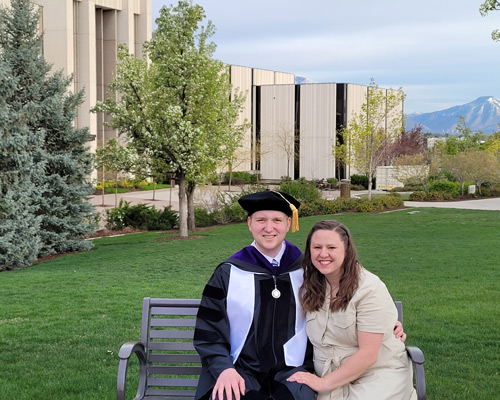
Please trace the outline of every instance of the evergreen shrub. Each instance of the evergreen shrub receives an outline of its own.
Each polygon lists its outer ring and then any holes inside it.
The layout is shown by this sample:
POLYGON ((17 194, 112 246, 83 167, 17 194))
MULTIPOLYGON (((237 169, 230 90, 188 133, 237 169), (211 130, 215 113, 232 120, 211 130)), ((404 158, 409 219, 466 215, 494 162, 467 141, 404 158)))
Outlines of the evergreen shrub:
POLYGON ((106 210, 107 218, 107 228, 114 230, 122 229, 125 227, 148 230, 169 230, 178 226, 178 217, 177 212, 173 211, 170 206, 166 207, 161 211, 149 206, 145 204, 140 204, 131 206, 129 202, 121 200, 118 207, 111 210, 106 210))
MULTIPOLYGON (((232 171, 232 176, 231 183, 236 185, 247 184, 253 184, 257 182, 259 180, 260 174, 255 174, 247 172, 241 171, 234 171, 233 173, 232 171)), ((225 178, 225 182, 229 182, 230 173, 226 171, 225 178)))
POLYGON ((488 197, 500 197, 500 185, 497 185, 492 187, 488 186, 484 186, 481 188, 481 192, 483 196, 488 197))
POLYGON ((310 203, 306 202, 307 203, 302 203, 298 211, 299 211, 299 217, 306 217, 321 214, 320 209, 321 208, 320 203, 320 199, 318 202, 314 202, 310 203))
POLYGON ((450 193, 454 197, 459 196, 461 191, 461 184, 458 182, 453 182, 448 180, 442 179, 437 180, 433 181, 429 184, 429 192, 433 192, 450 193))
POLYGON ((317 201, 321 198, 321 194, 315 183, 308 182, 305 178, 301 178, 294 181, 282 181, 279 186, 279 191, 292 195, 296 199, 303 204, 306 203, 313 203, 317 201))
POLYGON ((365 189, 368 189, 368 177, 364 175, 361 175, 355 174, 350 176, 351 186, 361 186, 365 189))
POLYGON ((426 196, 427 194, 423 191, 413 191, 409 196, 409 200, 412 201, 424 201, 426 200, 426 196))
POLYGON ((327 181, 331 188, 333 188, 337 187, 338 182, 337 178, 328 178, 327 181))
POLYGON ((241 206, 236 200, 231 209, 232 211, 233 222, 242 222, 247 220, 248 215, 247 213, 241 206))
POLYGON ((215 225, 215 222, 212 217, 210 213, 205 208, 201 207, 195 207, 194 211, 195 215, 195 226, 198 227, 206 227, 215 225))

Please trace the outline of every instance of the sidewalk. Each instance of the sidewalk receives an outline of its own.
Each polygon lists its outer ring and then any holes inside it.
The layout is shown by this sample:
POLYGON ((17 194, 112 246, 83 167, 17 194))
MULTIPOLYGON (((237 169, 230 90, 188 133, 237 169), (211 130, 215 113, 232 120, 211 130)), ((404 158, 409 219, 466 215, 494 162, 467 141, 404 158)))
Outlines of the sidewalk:
POLYGON ((464 209, 487 210, 500 210, 500 198, 488 198, 484 199, 469 200, 459 201, 435 202, 427 202, 405 201, 404 205, 408 207, 432 207, 443 208, 464 209))
MULTIPOLYGON (((117 204, 122 200, 126 201, 133 205, 140 204, 146 204, 154 207, 158 209, 162 209, 167 206, 171 206, 173 210, 179 211, 178 192, 178 186, 174 188, 157 190, 154 194, 155 200, 153 200, 153 191, 139 191, 124 193, 118 193, 117 198, 117 204)), ((485 199, 458 201, 436 202, 427 202, 405 201, 404 206, 413 208, 424 207, 488 210, 500 210, 500 198, 489 198, 485 199)), ((221 191, 230 195, 238 193, 242 190, 240 186, 231 186, 230 191, 228 185, 216 186, 208 185, 197 188, 195 194, 195 203, 203 207, 208 208, 214 203, 216 192, 221 191)), ((107 210, 115 207, 115 194, 105 194, 103 203, 103 195, 97 195, 91 196, 91 202, 102 215, 107 210)), ((332 200, 340 196, 339 190, 325 190, 321 192, 324 198, 332 200)), ((366 194, 367 191, 350 192, 353 197, 366 194)), ((374 190, 372 194, 388 193, 387 192, 374 190)), ((101 225, 103 226, 105 218, 101 218, 101 225)))
MULTIPOLYGON (((160 210, 169 206, 175 211, 179 211, 178 188, 177 186, 173 188, 156 190, 154 194, 152 190, 144 191, 138 191, 123 193, 118 193, 116 197, 117 206, 121 200, 128 202, 132 205, 142 204, 146 204, 160 210)), ((240 186, 231 186, 230 191, 228 186, 215 186, 207 185, 196 189, 195 194, 195 204, 209 209, 214 200, 215 193, 220 190, 229 194, 242 192, 240 186)), ((97 211, 102 215, 100 226, 103 229, 105 222, 104 212, 115 207, 115 194, 106 194, 103 196, 98 194, 91 196, 91 203, 95 206, 97 211)))

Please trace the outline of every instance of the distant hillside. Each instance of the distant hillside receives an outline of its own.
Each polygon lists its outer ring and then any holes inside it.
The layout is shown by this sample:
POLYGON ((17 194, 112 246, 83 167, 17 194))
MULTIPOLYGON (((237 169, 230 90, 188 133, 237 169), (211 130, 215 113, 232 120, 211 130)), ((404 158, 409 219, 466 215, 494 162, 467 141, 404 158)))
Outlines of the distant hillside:
POLYGON ((456 106, 440 111, 425 113, 418 113, 408 114, 406 125, 408 131, 418 124, 422 125, 424 132, 444 134, 457 134, 456 125, 461 115, 465 118, 466 126, 472 129, 472 131, 482 131, 486 134, 490 134, 494 132, 498 131, 498 125, 500 122, 500 100, 491 96, 483 96, 467 104, 456 106))
POLYGON ((295 84, 315 83, 318 83, 306 77, 296 76, 295 79, 295 84))

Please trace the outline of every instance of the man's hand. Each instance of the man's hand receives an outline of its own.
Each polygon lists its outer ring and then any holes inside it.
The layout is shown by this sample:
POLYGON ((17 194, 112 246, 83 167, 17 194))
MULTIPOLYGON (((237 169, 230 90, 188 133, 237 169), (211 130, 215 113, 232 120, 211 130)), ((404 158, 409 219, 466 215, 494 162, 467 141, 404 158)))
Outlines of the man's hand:
POLYGON ((394 329, 394 334, 396 338, 398 338, 404 343, 406 339, 406 334, 403 330, 403 326, 401 322, 399 321, 397 321, 395 326, 394 329))
POLYGON ((234 391, 234 400, 240 400, 240 394, 243 395, 245 394, 245 382, 243 378, 238 373, 235 368, 228 368, 222 372, 219 376, 213 389, 212 396, 212 400, 218 399, 219 400, 224 400, 224 393, 225 391, 227 400, 232 400, 232 395, 234 391))

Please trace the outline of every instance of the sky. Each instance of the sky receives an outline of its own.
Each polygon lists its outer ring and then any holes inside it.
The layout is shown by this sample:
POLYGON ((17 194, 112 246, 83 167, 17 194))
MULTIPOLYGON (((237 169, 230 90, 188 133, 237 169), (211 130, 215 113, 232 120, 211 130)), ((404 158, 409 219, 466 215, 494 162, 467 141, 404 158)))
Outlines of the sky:
MULTIPOLYGON (((214 56, 225 63, 292 73, 319 83, 349 83, 369 85, 371 78, 382 88, 402 88, 406 95, 405 113, 432 112, 471 102, 482 95, 500 98, 500 43, 491 40, 491 31, 500 28, 500 11, 495 11, 482 18, 478 10, 483 0, 367 0, 363 1, 345 0, 246 0, 192 0, 205 9, 206 18, 201 25, 211 20, 217 30, 211 39, 218 46, 214 56)), ((177 5, 177 0, 152 0, 153 28, 161 6, 177 5)))

